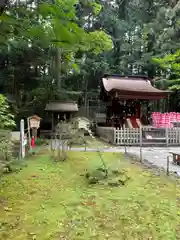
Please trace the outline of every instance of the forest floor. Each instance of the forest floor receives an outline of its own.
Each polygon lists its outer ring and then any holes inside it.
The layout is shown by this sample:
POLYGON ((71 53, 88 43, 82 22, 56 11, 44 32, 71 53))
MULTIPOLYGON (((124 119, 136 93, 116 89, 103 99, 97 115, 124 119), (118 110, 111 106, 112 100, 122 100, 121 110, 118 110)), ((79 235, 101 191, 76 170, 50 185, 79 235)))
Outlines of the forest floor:
POLYGON ((0 239, 7 240, 58 240, 62 239, 73 240, 103 240, 107 239, 112 240, 135 240, 146 239, 161 240, 180 239, 180 227, 178 223, 180 216, 177 207, 180 207, 180 192, 179 183, 162 175, 158 176, 140 165, 133 164, 132 162, 125 160, 122 153, 102 153, 104 160, 109 168, 124 169, 128 172, 130 179, 125 186, 117 187, 113 187, 102 185, 89 185, 86 178, 82 174, 87 170, 94 170, 102 164, 97 153, 93 152, 69 152, 68 160, 64 162, 54 162, 48 154, 40 156, 27 160, 27 166, 19 172, 2 177, 0 185, 0 239))

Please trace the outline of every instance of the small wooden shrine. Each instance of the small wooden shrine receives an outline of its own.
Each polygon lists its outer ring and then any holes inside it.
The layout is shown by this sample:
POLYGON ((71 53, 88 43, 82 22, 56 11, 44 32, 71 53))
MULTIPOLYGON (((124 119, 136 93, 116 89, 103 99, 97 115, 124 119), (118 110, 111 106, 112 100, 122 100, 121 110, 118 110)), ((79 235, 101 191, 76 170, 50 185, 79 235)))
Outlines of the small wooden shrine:
POLYGON ((145 117, 148 125, 149 120, 149 101, 155 100, 159 100, 163 98, 168 98, 170 91, 160 90, 152 86, 150 79, 145 76, 133 76, 111 75, 105 75, 101 82, 100 99, 102 101, 106 104, 106 126, 112 126, 117 128, 121 128, 126 123, 127 119, 131 119, 131 122, 134 128, 138 127, 136 120, 145 117), (142 106, 145 102, 146 105, 147 113, 142 116, 142 106))
POLYGON ((60 121, 70 120, 73 114, 77 112, 78 112, 78 106, 76 102, 62 102, 56 101, 58 102, 50 102, 46 104, 45 111, 48 111, 46 112, 51 113, 52 119, 52 131, 54 131, 56 124, 60 121))

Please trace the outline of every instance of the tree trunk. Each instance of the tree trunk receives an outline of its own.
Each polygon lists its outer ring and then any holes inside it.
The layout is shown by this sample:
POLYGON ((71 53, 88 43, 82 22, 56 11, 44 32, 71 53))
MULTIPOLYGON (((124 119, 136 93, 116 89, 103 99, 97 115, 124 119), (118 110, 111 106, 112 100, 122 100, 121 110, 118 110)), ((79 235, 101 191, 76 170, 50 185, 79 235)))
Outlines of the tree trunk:
POLYGON ((61 88, 61 49, 57 47, 56 49, 55 56, 55 78, 57 89, 60 90, 61 88))

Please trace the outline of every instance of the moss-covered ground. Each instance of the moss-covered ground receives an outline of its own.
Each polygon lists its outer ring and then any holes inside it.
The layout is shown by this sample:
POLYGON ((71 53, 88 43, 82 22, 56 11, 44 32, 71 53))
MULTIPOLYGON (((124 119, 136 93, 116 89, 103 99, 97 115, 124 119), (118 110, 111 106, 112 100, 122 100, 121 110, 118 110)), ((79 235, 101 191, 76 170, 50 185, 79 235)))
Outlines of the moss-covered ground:
POLYGON ((139 165, 133 164, 124 159, 123 154, 103 153, 104 159, 109 168, 127 169, 130 179, 126 186, 112 187, 101 185, 89 185, 82 173, 100 166, 101 163, 97 153, 83 152, 69 152, 68 160, 64 162, 55 163, 48 154, 44 154, 33 159, 29 159, 25 168, 19 172, 3 176, 0 180, 0 239, 5 240, 37 240, 58 240, 62 239, 73 240, 91 240, 95 239, 100 240, 146 240, 151 239, 156 240, 171 240, 180 239, 178 223, 179 219, 178 210, 180 198, 180 193, 177 182, 168 179, 164 176, 158 176, 139 165))

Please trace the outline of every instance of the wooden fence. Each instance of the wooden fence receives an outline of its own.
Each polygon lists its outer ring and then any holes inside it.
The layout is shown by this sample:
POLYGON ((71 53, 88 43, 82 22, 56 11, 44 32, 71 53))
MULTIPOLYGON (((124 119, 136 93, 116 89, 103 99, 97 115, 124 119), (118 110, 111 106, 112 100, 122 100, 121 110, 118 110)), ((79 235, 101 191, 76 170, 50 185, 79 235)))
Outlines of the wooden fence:
POLYGON ((137 128, 131 129, 127 128, 123 128, 125 129, 114 129, 114 144, 119 145, 139 145, 140 143, 140 130, 137 128))
POLYGON ((180 145, 180 128, 160 128, 162 129, 150 127, 140 128, 142 129, 136 128, 132 129, 126 128, 117 129, 110 127, 97 127, 96 132, 99 137, 104 140, 113 144, 118 145, 139 146, 139 145, 143 146, 147 146, 151 145, 156 146, 160 145, 167 146, 176 146, 180 145))

